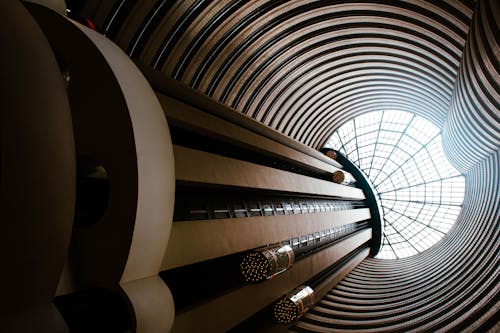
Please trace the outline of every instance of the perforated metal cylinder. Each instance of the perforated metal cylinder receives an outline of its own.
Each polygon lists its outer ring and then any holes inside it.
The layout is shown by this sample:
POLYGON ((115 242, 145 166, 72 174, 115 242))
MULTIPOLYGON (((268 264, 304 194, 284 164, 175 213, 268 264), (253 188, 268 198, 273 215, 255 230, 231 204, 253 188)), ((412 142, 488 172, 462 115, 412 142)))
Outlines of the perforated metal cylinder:
POLYGON ((311 287, 307 286, 300 286, 293 291, 282 298, 275 304, 274 309, 274 316, 276 320, 280 323, 284 324, 288 324, 293 322, 303 316, 308 309, 314 305, 315 300, 314 291, 311 287))
POLYGON ((332 181, 336 183, 340 183, 344 182, 345 178, 345 176, 343 172, 341 171, 335 171, 332 175, 332 181))
POLYGON ((258 249, 244 256, 240 265, 242 275, 246 282, 258 283, 271 278, 285 271, 291 267, 296 259, 292 248, 288 245, 258 249))

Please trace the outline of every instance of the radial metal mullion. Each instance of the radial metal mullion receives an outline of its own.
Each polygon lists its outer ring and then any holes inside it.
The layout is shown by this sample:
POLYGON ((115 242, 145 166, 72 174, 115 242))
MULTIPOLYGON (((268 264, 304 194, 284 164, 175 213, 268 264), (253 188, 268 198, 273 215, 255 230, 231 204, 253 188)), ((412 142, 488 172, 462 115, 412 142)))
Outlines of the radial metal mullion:
MULTIPOLYGON (((419 224, 434 230, 444 235, 445 233, 427 224, 421 222, 413 218, 402 213, 397 210, 393 209, 389 209, 391 210, 394 212, 395 212, 419 224)), ((404 228, 400 230, 403 230, 407 227, 404 228)), ((393 227, 395 230, 394 226, 393 227)), ((399 234, 399 229, 398 232, 399 234)), ((418 252, 420 252, 419 250, 418 252)))
POLYGON ((357 131, 356 119, 354 117, 353 122, 353 124, 355 136, 355 141, 356 145, 357 159, 359 160, 360 155, 359 148, 358 138, 357 131))
POLYGON ((425 201, 409 200, 403 200, 397 199, 399 200, 389 200, 392 201, 404 202, 430 205, 443 206, 448 206, 459 207, 462 205, 458 204, 446 204, 430 202, 425 201))
POLYGON ((449 177, 443 178, 429 182, 423 182, 411 185, 412 186, 408 186, 396 188, 389 191, 381 192, 379 192, 379 194, 383 194, 397 191, 423 185, 427 184, 431 184, 441 182, 444 180, 454 179, 461 176, 451 176, 449 177))
POLYGON ((389 224, 391 225, 393 230, 399 235, 400 235, 402 239, 414 249, 418 252, 416 253, 420 253, 420 251, 414 247, 414 245, 410 243, 409 239, 406 237, 405 236, 407 235, 403 235, 398 229, 394 227, 392 223, 389 224))
POLYGON ((346 151, 345 145, 342 139, 340 134, 337 133, 337 134, 339 138, 340 144, 341 142, 341 148, 340 146, 339 150, 342 149, 345 151, 343 152, 347 154, 347 149, 346 151))
MULTIPOLYGON (((415 115, 412 115, 412 117, 408 123, 405 128, 402 132, 394 131, 395 132, 400 133, 400 136, 398 140, 394 145, 387 159, 385 160, 383 165, 382 166, 374 179, 375 181, 378 177, 378 176, 385 166, 390 159, 391 156, 393 155, 402 139, 406 134, 406 132, 414 118, 415 118, 415 115)), ((378 182, 379 185, 382 182, 378 182)))
MULTIPOLYGON (((397 170, 401 169, 401 166, 405 164, 412 159, 414 155, 418 154, 421 150, 425 148, 425 145, 422 144, 422 145, 412 156, 401 163, 399 168, 397 168, 394 170, 375 186, 375 188, 376 188, 388 178, 394 174, 397 170)), ((440 134, 438 134, 432 138, 431 141, 436 137, 440 134)))
MULTIPOLYGON (((377 149, 377 148, 380 135, 382 128, 382 123, 384 118, 385 112, 386 111, 382 111, 382 115, 379 122, 377 134, 375 142, 375 147, 374 149, 376 153, 377 149)), ((373 168, 373 162, 375 158, 375 152, 372 156, 369 169, 368 174, 369 177, 371 176, 371 172, 373 168)), ((371 179, 373 180, 375 178, 370 178, 371 179)))
POLYGON ((399 259, 399 258, 396 251, 395 250, 392 245, 392 244, 387 236, 384 233, 384 238, 387 242, 388 245, 396 258, 399 259))

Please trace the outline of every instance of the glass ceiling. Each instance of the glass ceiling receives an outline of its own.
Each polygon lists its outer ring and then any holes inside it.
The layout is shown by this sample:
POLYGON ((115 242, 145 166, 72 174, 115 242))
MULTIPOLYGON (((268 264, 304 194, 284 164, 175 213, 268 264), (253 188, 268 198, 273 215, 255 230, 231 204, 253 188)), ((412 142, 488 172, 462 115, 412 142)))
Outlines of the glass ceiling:
POLYGON ((366 114, 349 121, 337 130, 330 138, 325 146, 339 151, 344 154, 362 170, 370 179, 380 199, 384 213, 384 227, 383 244, 377 258, 390 259, 408 257, 424 251, 439 241, 449 230, 456 220, 461 209, 465 188, 465 179, 447 160, 441 146, 441 132, 434 124, 414 114, 400 111, 379 111, 366 114))

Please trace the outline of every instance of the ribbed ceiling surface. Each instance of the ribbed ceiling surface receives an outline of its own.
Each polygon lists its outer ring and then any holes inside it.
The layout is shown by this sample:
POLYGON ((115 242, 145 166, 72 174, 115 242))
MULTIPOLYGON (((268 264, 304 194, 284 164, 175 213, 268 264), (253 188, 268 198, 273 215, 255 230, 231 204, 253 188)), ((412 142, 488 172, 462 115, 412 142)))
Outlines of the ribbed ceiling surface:
POLYGON ((384 108, 401 110, 423 115, 438 125, 442 125, 446 117, 472 14, 471 4, 454 1, 275 1, 136 1, 118 0, 112 6, 107 2, 94 1, 95 6, 89 4, 83 12, 85 16, 93 18, 101 29, 133 57, 178 80, 310 146, 318 148, 339 125, 359 114, 384 108))
POLYGON ((93 21, 98 28, 141 64, 148 65, 281 132, 314 148, 320 148, 330 135, 345 122, 363 113, 388 109, 406 111, 425 117, 443 130, 443 148, 453 164, 466 175, 466 190, 463 208, 456 225, 436 246, 411 258, 387 261, 367 258, 295 327, 295 331, 435 332, 482 331, 499 325, 496 315, 499 305, 499 238, 500 64, 499 2, 495 0, 463 1, 454 0, 296 1, 252 1, 90 0, 77 12, 93 21))

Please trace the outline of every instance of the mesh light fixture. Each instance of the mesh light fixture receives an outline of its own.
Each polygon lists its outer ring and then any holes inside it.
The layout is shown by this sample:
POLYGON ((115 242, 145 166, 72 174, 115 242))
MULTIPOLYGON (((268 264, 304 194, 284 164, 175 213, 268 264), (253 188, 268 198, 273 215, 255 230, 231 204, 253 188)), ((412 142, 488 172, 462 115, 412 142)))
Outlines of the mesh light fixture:
POLYGON ((332 175, 332 181, 336 183, 340 183, 344 182, 345 178, 345 176, 343 172, 341 171, 335 171, 332 175))
POLYGON ((279 274, 280 274, 288 269, 293 265, 295 258, 293 250, 289 245, 262 248, 261 249, 257 249, 245 255, 240 264, 241 273, 246 282, 257 283, 270 279, 279 274))
POLYGON ((384 225, 383 246, 376 258, 393 259, 407 257, 417 254, 437 243, 449 230, 456 220, 460 212, 465 190, 464 177, 447 161, 442 148, 440 130, 432 123, 411 113, 396 111, 379 111, 365 114, 349 121, 334 132, 326 144, 327 147, 340 151, 363 171, 371 181, 380 199, 384 213, 384 225))
POLYGON ((302 317, 307 310, 314 305, 315 298, 313 289, 308 286, 300 286, 293 291, 277 301, 274 307, 274 316, 277 321, 282 324, 289 324, 295 321, 299 318, 302 317))

